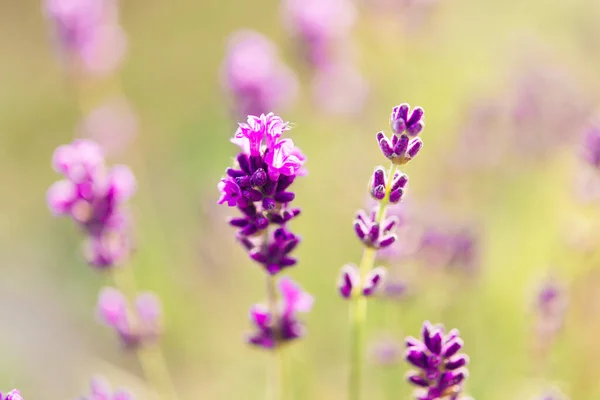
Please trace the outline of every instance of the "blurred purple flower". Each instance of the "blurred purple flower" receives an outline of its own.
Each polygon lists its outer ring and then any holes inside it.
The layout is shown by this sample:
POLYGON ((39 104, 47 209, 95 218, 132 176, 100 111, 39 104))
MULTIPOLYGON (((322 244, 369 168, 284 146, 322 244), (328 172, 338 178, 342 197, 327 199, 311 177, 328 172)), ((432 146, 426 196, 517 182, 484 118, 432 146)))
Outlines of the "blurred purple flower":
POLYGON ((80 124, 79 131, 81 136, 92 140, 99 144, 105 151, 108 155, 114 155, 122 152, 133 140, 137 134, 138 130, 138 122, 135 114, 130 104, 124 99, 115 99, 91 111, 80 124))
POLYGON ((268 38, 257 32, 249 30, 241 30, 231 35, 227 50, 227 54, 221 68, 221 80, 224 90, 230 95, 234 111, 238 116, 257 115, 273 110, 281 110, 286 108, 295 100, 298 90, 298 84, 296 76, 280 59, 275 45, 268 38))
POLYGON ((382 287, 386 274, 386 270, 382 267, 373 268, 362 280, 359 269, 353 264, 347 264, 341 268, 338 284, 338 290, 343 298, 350 299, 357 292, 367 297, 376 293, 382 287))
POLYGON ((122 60, 127 48, 127 41, 125 35, 118 22, 118 5, 116 0, 44 0, 43 8, 46 18, 51 21, 60 52, 69 59, 74 58, 77 66, 82 66, 86 72, 97 74, 105 74, 114 71, 119 65, 122 60))
POLYGON ((516 71, 511 96, 511 113, 512 133, 516 145, 512 147, 512 153, 539 158, 547 155, 555 149, 563 145, 569 138, 575 138, 582 130, 585 122, 593 108, 592 103, 588 100, 578 83, 571 75, 550 63, 540 63, 538 59, 516 71))
POLYGON ((535 400, 568 400, 568 397, 561 392, 561 391, 556 388, 552 388, 547 390, 546 390, 544 394, 540 396, 535 398, 535 400))
POLYGON ((410 383, 421 388, 415 392, 415 397, 419 400, 434 400, 448 397, 453 399, 458 398, 465 380, 468 375, 467 365, 469 361, 467 354, 458 354, 464 343, 460 338, 458 330, 454 329, 445 334, 444 329, 441 325, 432 326, 427 320, 422 327, 422 341, 412 337, 406 338, 406 348, 405 357, 406 361, 418 369, 409 373, 407 377, 410 383))
POLYGON ((128 166, 118 165, 107 170, 104 160, 103 152, 97 144, 89 140, 77 139, 72 144, 59 146, 53 155, 53 166, 56 171, 63 174, 66 178, 53 184, 48 191, 47 200, 49 208, 55 215, 70 216, 83 230, 88 238, 86 247, 88 259, 93 266, 110 267, 125 259, 129 252, 129 225, 124 206, 125 202, 134 194, 136 185, 134 176, 128 166))
POLYGON ((584 142, 582 154, 584 160, 593 167, 600 169, 600 120, 596 120, 586 128, 585 133, 584 142))
POLYGON ((83 397, 78 400, 135 400, 134 396, 130 393, 126 391, 122 390, 114 391, 111 386, 105 378, 99 377, 93 377, 90 382, 90 394, 83 397))
POLYGON ((23 398, 21 395, 19 390, 15 389, 11 390, 11 391, 4 395, 3 396, 1 392, 0 395, 0 400, 23 400, 23 398))
POLYGON ((548 277, 541 282, 537 288, 534 306, 535 319, 534 326, 536 334, 536 341, 543 345, 549 345, 563 327, 566 312, 568 304, 568 300, 565 286, 553 277, 548 277))
POLYGON ((283 16, 284 24, 290 33, 297 41, 308 62, 313 68, 318 69, 329 67, 334 61, 339 59, 339 55, 333 53, 339 48, 338 42, 343 41, 350 35, 350 31, 356 20, 357 11, 351 0, 283 0, 283 16))
POLYGON ((330 114, 345 115, 356 115, 363 109, 366 103, 370 89, 368 81, 350 61, 344 59, 336 61, 316 71, 311 82, 312 92, 313 99, 319 110, 323 110, 330 114))
POLYGON ((373 343, 370 349, 371 361, 376 364, 384 367, 397 365, 402 358, 403 352, 401 343, 391 338, 387 338, 381 339, 373 343))
POLYGON ((446 229, 439 227, 432 226, 425 229, 421 237, 421 242, 416 256, 423 260, 425 265, 436 268, 459 268, 467 272, 475 272, 479 263, 479 239, 474 231, 462 227, 446 229))
POLYGON ((145 344, 156 341, 160 336, 162 332, 162 308, 161 303, 157 296, 152 293, 144 293, 140 294, 136 297, 133 309, 131 309, 128 301, 124 295, 116 289, 107 287, 100 292, 97 308, 98 315, 102 322, 115 330, 124 345, 128 348, 136 348, 145 344))
POLYGON ((313 303, 313 297, 304 291, 293 281, 286 277, 281 277, 278 282, 278 287, 281 298, 276 310, 269 310, 267 306, 260 304, 253 306, 250 311, 250 320, 255 325, 256 331, 248 337, 248 342, 253 345, 268 349, 272 349, 291 341, 301 337, 305 335, 305 329, 303 325, 297 318, 297 313, 305 313, 311 310, 313 303))

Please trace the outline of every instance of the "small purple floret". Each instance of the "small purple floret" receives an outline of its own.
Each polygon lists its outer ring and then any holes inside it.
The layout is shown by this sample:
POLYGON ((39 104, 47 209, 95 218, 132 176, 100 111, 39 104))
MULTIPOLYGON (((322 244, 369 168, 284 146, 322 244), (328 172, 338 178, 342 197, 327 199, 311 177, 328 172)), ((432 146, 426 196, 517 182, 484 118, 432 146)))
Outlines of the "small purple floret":
POLYGON ((422 341, 411 337, 406 339, 406 345, 405 360, 418 369, 408 374, 407 379, 413 384, 421 388, 415 392, 416 399, 431 400, 450 398, 457 399, 462 390, 463 383, 468 375, 466 367, 469 360, 467 355, 458 353, 464 344, 458 336, 458 330, 452 330, 446 335, 442 326, 433 326, 427 320, 422 327, 422 341))

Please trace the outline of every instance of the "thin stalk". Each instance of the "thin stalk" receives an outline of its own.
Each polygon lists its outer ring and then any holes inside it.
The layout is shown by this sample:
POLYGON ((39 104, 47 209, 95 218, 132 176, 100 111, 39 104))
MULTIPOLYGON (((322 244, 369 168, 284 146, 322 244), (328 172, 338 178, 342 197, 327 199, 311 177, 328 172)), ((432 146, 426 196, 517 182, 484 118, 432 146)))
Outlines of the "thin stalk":
MULTIPOLYGON (((362 396, 362 375, 365 341, 365 325, 367 313, 367 300, 362 294, 362 287, 353 288, 352 300, 350 306, 351 335, 350 344, 350 360, 351 364, 348 385, 348 400, 360 400, 362 396)), ((383 200, 379 202, 376 212, 376 222, 381 223, 385 217, 386 206, 388 205, 391 188, 391 183, 397 168, 395 164, 391 164, 387 177, 386 194, 383 200)), ((361 262, 359 266, 360 276, 360 282, 362 283, 369 272, 373 269, 375 261, 376 250, 370 247, 366 247, 363 252, 361 262)))
MULTIPOLYGON (((276 343, 274 348, 272 364, 268 375, 267 388, 268 398, 274 400, 286 400, 286 373, 284 349, 276 343)), ((268 274, 266 283, 268 306, 274 325, 278 319, 277 300, 278 302, 275 278, 268 274)), ((268 238, 268 231, 264 236, 268 238)), ((275 332, 275 336, 277 336, 278 332, 275 332)))
MULTIPOLYGON (((159 345, 153 345, 148 347, 142 346, 135 350, 138 361, 146 379, 163 400, 178 400, 166 362, 161 349, 159 345)), ((125 268, 114 269, 111 275, 115 285, 131 302, 137 292, 134 274, 130 267, 123 267, 125 268)), ((128 313, 132 314, 130 309, 128 313)))

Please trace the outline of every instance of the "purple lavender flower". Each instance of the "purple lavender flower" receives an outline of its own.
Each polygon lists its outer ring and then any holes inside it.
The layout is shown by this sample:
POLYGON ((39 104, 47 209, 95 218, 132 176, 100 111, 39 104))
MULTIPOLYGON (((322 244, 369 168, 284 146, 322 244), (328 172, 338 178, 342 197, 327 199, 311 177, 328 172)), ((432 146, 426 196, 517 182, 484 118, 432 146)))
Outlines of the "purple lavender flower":
POLYGON ((335 60, 339 58, 335 51, 340 48, 338 42, 347 38, 356 19, 357 14, 356 9, 351 1, 347 0, 283 0, 283 16, 285 26, 298 43, 309 64, 317 69, 328 67, 335 60))
POLYGON ((226 92, 230 94, 234 109, 237 115, 241 116, 250 115, 258 115, 274 109, 279 110, 286 108, 295 100, 298 90, 298 83, 295 75, 279 58, 277 50, 274 43, 260 33, 249 30, 242 30, 231 35, 228 46, 228 52, 221 68, 221 77, 222 85, 226 92))
POLYGON ((463 384, 468 375, 467 366, 469 359, 467 355, 459 353, 463 346, 463 342, 460 338, 458 330, 454 329, 445 334, 441 325, 434 326, 427 321, 423 325, 422 333, 423 341, 410 337, 406 339, 406 349, 405 360, 416 367, 417 371, 409 372, 408 381, 422 389, 414 393, 418 400, 432 400, 441 399, 446 397, 457 398, 462 389, 463 384))
POLYGON ((331 63, 318 69, 315 73, 311 81, 311 93, 314 101, 318 109, 331 114, 347 116, 354 116, 360 113, 363 109, 368 99, 370 91, 370 87, 369 83, 363 74, 353 65, 352 61, 345 58, 331 63))
POLYGON ((304 336, 305 332, 304 326, 297 318, 297 313, 304 313, 309 312, 312 307, 313 301, 313 297, 301 289, 300 286, 287 277, 281 277, 278 282, 278 287, 281 298, 275 310, 270 310, 267 306, 260 304, 254 305, 250 311, 250 320, 255 325, 256 331, 248 337, 248 342, 253 345, 268 349, 272 349, 304 336))
POLYGON ((82 400, 135 400, 135 397, 130 393, 128 391, 122 390, 113 391, 111 386, 105 378, 99 377, 93 377, 90 382, 90 394, 79 399, 82 400))
POLYGON ((20 391, 16 389, 13 389, 5 395, 2 395, 2 393, 0 393, 0 400, 23 400, 23 398, 21 395, 20 391))
POLYGON ((53 155, 53 165, 55 170, 66 177, 52 185, 48 191, 47 198, 49 208, 56 215, 69 216, 80 226, 87 236, 86 247, 86 255, 90 264, 100 267, 108 267, 116 265, 125 260, 130 252, 129 219, 123 204, 135 193, 135 179, 130 169, 126 166, 118 165, 107 170, 101 148, 90 140, 77 139, 71 144, 58 147, 53 155))
POLYGON ((108 326, 115 330, 124 345, 128 348, 136 348, 145 344, 156 341, 160 336, 162 332, 162 309, 160 301, 153 293, 145 293, 139 294, 135 300, 135 304, 133 309, 131 309, 128 301, 122 293, 116 289, 107 287, 100 292, 97 308, 98 314, 101 320, 108 326))
POLYGON ((378 340, 371 345, 370 352, 372 362, 380 366, 395 366, 402 358, 403 352, 401 343, 389 337, 378 340))
POLYGON ((367 247, 378 249, 386 248, 394 243, 398 236, 392 231, 399 221, 398 218, 394 216, 384 218, 382 222, 378 224, 376 217, 376 209, 375 207, 369 215, 363 210, 359 210, 353 223, 354 229, 357 236, 363 243, 367 247))
POLYGON ((123 98, 113 99, 109 101, 87 114, 80 124, 78 130, 81 137, 91 139, 100 145, 108 155, 113 155, 121 153, 134 139, 138 132, 138 122, 132 106, 123 98))
POLYGON ((408 182, 408 177, 400 172, 396 172, 391 182, 389 184, 387 181, 386 173, 384 168, 380 166, 375 169, 370 185, 370 194, 375 200, 380 201, 384 199, 387 193, 386 190, 388 184, 391 185, 389 196, 389 202, 393 204, 399 203, 402 199, 406 185, 408 182))
POLYGON ((382 267, 373 268, 365 277, 363 281, 361 278, 359 269, 353 264, 347 264, 341 268, 338 284, 338 289, 342 297, 348 299, 357 293, 360 293, 364 296, 370 296, 377 292, 377 290, 381 288, 386 275, 386 270, 382 267))
POLYGON ((424 112, 422 108, 417 107, 409 114, 410 106, 405 103, 393 108, 389 122, 394 134, 389 140, 383 132, 379 132, 376 137, 381 150, 386 158, 387 158, 397 165, 401 165, 406 163, 413 159, 420 151, 423 144, 420 138, 417 137, 424 127, 424 112))
POLYGON ((585 133, 583 150, 582 155, 585 161, 593 167, 600 168, 600 125, 597 121, 588 127, 585 133))
POLYGON ((418 251, 417 256, 423 260, 426 265, 438 268, 445 268, 458 267, 466 271, 475 271, 479 262, 479 238, 473 231, 464 228, 450 229, 443 229, 439 227, 428 227, 422 234, 418 251))
POLYGON ((76 60, 76 64, 70 67, 82 66, 88 72, 99 74, 110 73, 118 67, 126 51, 127 43, 125 35, 118 23, 118 11, 117 2, 113 0, 45 0, 43 6, 45 15, 52 23, 55 32, 55 36, 62 53, 76 60))
POLYGON ((535 336, 534 341, 541 352, 546 353, 563 326, 568 303, 565 285, 553 277, 548 277, 541 282, 536 292, 534 303, 534 312, 535 316, 534 325, 535 336))
POLYGON ((270 112, 259 117, 249 116, 247 122, 240 125, 232 142, 240 146, 241 151, 236 158, 236 165, 226 171, 227 175, 217 186, 222 195, 217 203, 239 208, 242 213, 241 217, 232 218, 228 223, 238 229, 237 237, 249 252, 251 258, 264 266, 267 272, 273 276, 285 268, 294 265, 297 261, 288 254, 299 244, 299 238, 285 228, 286 223, 301 213, 299 209, 290 207, 290 203, 295 199, 295 195, 289 188, 297 177, 306 173, 303 167, 306 158, 290 139, 282 139, 283 133, 290 129, 289 123, 285 122, 279 117, 270 112), (272 225, 280 226, 271 232, 267 229, 272 225))

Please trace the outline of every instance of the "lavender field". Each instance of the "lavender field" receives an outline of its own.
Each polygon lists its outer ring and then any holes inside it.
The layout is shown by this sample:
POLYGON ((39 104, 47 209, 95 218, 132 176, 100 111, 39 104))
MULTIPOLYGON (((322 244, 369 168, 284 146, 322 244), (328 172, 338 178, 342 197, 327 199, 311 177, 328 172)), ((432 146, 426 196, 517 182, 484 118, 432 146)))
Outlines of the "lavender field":
POLYGON ((242 400, 600 400, 600 2, 593 0, 559 0, 508 2, 465 0, 144 0, 0 0, 0 313, 0 400, 242 400))

